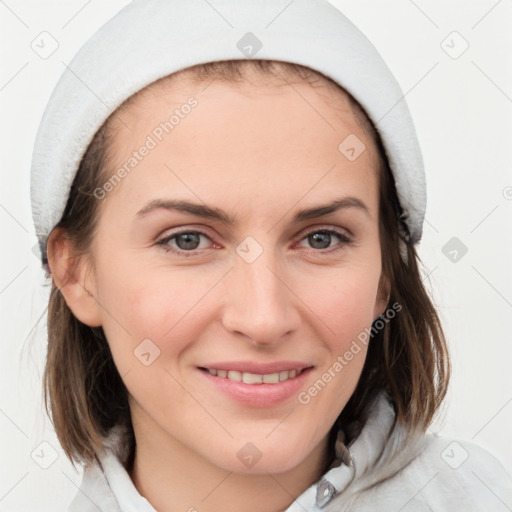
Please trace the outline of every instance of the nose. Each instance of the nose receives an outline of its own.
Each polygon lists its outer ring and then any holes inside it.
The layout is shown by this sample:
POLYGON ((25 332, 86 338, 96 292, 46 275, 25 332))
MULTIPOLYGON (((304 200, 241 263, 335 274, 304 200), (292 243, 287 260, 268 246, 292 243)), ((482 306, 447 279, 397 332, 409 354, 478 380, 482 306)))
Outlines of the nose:
POLYGON ((297 308, 299 302, 290 284, 288 275, 283 264, 277 265, 277 259, 272 255, 270 250, 266 250, 254 262, 248 263, 238 256, 226 283, 225 306, 223 310, 223 325, 229 331, 250 340, 255 345, 262 347, 278 344, 284 336, 297 330, 300 323, 300 314, 297 308))

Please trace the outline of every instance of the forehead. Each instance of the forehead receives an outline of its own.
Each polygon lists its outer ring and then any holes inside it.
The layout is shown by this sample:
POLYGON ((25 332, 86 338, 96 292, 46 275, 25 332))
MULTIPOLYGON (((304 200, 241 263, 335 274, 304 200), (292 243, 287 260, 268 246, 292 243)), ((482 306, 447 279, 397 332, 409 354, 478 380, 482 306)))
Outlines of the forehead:
MULTIPOLYGON (((291 124, 308 122, 311 132, 318 126, 320 132, 323 128, 338 132, 341 124, 364 141, 370 157, 377 163, 380 157, 367 116, 352 98, 332 81, 315 72, 313 81, 305 81, 285 70, 276 74, 264 73, 247 64, 253 64, 249 61, 243 68, 243 79, 227 80, 221 77, 201 81, 194 72, 187 69, 154 82, 131 97, 118 109, 109 123, 112 135, 112 154, 122 154, 130 149, 126 146, 137 144, 142 134, 150 134, 156 127, 155 123, 165 123, 174 111, 183 119, 182 106, 191 98, 196 99, 199 106, 193 113, 193 118, 199 118, 203 125, 211 124, 218 120, 220 124, 231 115, 232 119, 242 120, 244 114, 252 116, 245 120, 256 128, 258 120, 266 118, 272 121, 287 121, 291 124), (223 111, 215 119, 209 118, 216 106, 223 104, 223 111)), ((260 131, 259 135, 272 132, 270 125, 260 131)), ((181 130, 174 130, 174 135, 181 130)))
POLYGON ((133 198, 163 184, 173 190, 187 186, 200 194, 220 193, 232 187, 252 187, 256 194, 256 183, 280 186, 286 185, 288 195, 304 194, 319 179, 326 188, 339 183, 339 173, 327 172, 335 166, 351 172, 345 174, 353 181, 369 182, 369 172, 377 168, 377 151, 374 141, 362 127, 348 97, 342 90, 329 86, 312 86, 306 82, 270 79, 255 75, 236 83, 217 80, 206 82, 184 78, 159 81, 134 96, 117 113, 121 122, 116 123, 109 151, 109 173, 114 172, 131 161, 136 164, 110 198, 128 191, 133 198), (352 136, 365 149, 356 161, 349 161, 338 146, 352 136), (134 153, 148 145, 153 147, 135 162, 134 153))
POLYGON ((306 67, 278 61, 230 61, 226 62, 213 62, 188 68, 159 79, 127 99, 116 114, 121 113, 125 116, 131 114, 140 115, 145 106, 156 101, 177 102, 181 96, 188 96, 193 93, 198 94, 214 91, 234 94, 236 92, 254 97, 259 94, 272 95, 294 94, 296 98, 308 102, 308 95, 313 94, 323 100, 335 114, 347 121, 352 117, 367 131, 371 123, 357 102, 341 87, 332 80, 316 70, 306 67))

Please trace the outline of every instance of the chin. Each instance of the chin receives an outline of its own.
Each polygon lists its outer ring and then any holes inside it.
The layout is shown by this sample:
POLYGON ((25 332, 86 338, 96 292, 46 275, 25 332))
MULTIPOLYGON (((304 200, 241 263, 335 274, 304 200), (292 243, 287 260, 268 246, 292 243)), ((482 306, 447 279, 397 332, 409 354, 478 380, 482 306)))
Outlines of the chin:
POLYGON ((245 474, 260 474, 265 475, 269 473, 273 474, 284 473, 292 470, 312 456, 312 454, 306 451, 311 448, 303 443, 294 443, 289 440, 280 440, 274 443, 262 440, 259 444, 259 441, 242 443, 234 442, 234 448, 224 448, 218 455, 219 457, 211 461, 216 465, 228 471, 245 474), (235 457, 225 457, 230 452, 234 453, 235 457))
POLYGON ((231 471, 248 475, 258 475, 277 474, 289 472, 298 466, 305 460, 301 457, 297 457, 297 454, 285 453, 281 454, 275 454, 266 457, 264 456, 251 466, 245 465, 244 463, 230 464, 231 468, 225 468, 231 471))

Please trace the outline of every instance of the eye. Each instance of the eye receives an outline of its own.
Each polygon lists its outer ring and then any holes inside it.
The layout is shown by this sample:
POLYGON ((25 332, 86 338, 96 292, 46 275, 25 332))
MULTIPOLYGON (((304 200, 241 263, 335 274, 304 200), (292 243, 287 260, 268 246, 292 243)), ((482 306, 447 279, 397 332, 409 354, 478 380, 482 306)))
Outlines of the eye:
POLYGON ((178 253, 187 256, 197 254, 193 251, 204 249, 209 247, 201 246, 201 237, 211 241, 207 235, 198 231, 182 231, 163 238, 157 242, 157 245, 162 246, 165 251, 168 252, 178 253))
MULTIPOLYGON (((171 234, 157 241, 156 245, 160 246, 167 252, 175 253, 180 256, 194 256, 207 249, 213 248, 208 242, 212 242, 211 237, 200 231, 189 230, 171 234), (202 238, 207 241, 202 243, 202 238)), ((326 229, 316 229, 309 232, 298 241, 300 242, 305 241, 310 244, 310 249, 317 253, 329 253, 341 249, 352 240, 345 234, 338 230, 330 228, 326 229), (338 244, 330 245, 337 240, 338 238, 338 244)))
POLYGON ((341 231, 332 228, 330 229, 318 229, 311 231, 304 236, 300 241, 307 241, 313 249, 319 250, 321 252, 332 252, 342 248, 346 244, 350 243, 351 239, 341 231), (340 241, 333 246, 330 245, 336 238, 340 241))

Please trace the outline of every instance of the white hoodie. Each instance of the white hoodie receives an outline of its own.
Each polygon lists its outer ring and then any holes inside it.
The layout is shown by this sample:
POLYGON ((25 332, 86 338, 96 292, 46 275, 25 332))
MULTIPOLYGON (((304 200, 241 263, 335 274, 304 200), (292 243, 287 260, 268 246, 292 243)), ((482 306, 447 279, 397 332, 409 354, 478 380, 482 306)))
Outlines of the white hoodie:
MULTIPOLYGON (((512 480, 500 462, 491 454, 471 442, 449 439, 430 434, 416 433, 405 442, 407 432, 399 423, 386 441, 394 422, 395 413, 386 395, 380 394, 372 403, 369 416, 361 432, 348 447, 342 444, 337 447, 335 465, 316 483, 307 489, 287 508, 285 512, 364 512, 501 512, 512 511, 512 480)), ((124 466, 127 456, 126 431, 117 426, 105 440, 103 450, 98 456, 98 462, 85 468, 80 489, 66 512, 157 512, 152 506, 135 488, 124 466)), ((226 504, 225 512, 229 512, 229 504, 226 504)))

